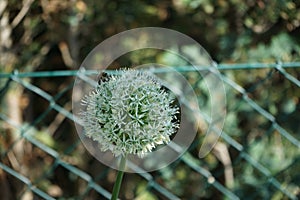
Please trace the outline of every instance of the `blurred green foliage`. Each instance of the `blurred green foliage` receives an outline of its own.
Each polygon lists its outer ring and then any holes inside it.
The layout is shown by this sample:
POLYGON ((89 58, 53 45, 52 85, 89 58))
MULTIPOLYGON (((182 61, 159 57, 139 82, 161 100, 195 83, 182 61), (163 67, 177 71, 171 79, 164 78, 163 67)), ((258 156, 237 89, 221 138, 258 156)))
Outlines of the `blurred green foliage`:
POLYGON ((148 1, 111 1, 105 0, 97 2, 89 0, 67 1, 48 0, 34 1, 28 1, 26 5, 30 7, 18 24, 14 23, 22 6, 21 2, 3 0, 5 8, 0 15, 7 24, 3 23, 2 32, 12 32, 2 40, 0 47, 1 56, 6 55, 11 59, 1 59, 1 70, 10 71, 16 68, 27 71, 38 69, 59 69, 67 67, 76 68, 87 55, 90 50, 106 38, 122 31, 137 27, 154 26, 170 28, 181 32, 190 36, 204 46, 215 60, 219 62, 245 62, 254 61, 273 62, 278 60, 285 61, 292 61, 299 60, 299 46, 300 22, 299 1, 285 0, 266 1, 228 0, 216 0, 212 1, 204 0, 148 1), (67 55, 71 58, 73 62, 68 62, 67 55))
MULTIPOLYGON (((27 72, 36 71, 67 70, 78 69, 82 61, 94 47, 107 38, 122 31, 139 27, 153 26, 169 28, 182 32, 199 42, 217 62, 225 63, 252 62, 268 62, 266 63, 300 61, 300 1, 290 0, 259 0, 255 1, 245 0, 134 0, 130 1, 58 0, 0 0, 0 73, 17 70, 27 72)), ((270 122, 251 107, 236 90, 226 84, 228 112, 224 129, 233 139, 242 144, 248 154, 268 169, 273 177, 277 178, 289 192, 299 196, 300 192, 299 185, 300 157, 299 150, 277 132, 270 122)), ((89 173, 107 190, 111 191, 116 171, 108 169, 90 156, 79 144, 72 121, 63 118, 54 110, 49 111, 49 102, 28 90, 1 78, 0 85, 1 113, 13 114, 13 99, 7 96, 7 91, 14 93, 19 102, 19 114, 11 117, 22 125, 32 123, 47 110, 45 118, 35 125, 30 134, 37 140, 61 153, 63 160, 89 173)), ((293 84, 275 69, 266 68, 254 70, 229 70, 222 73, 244 88, 249 96, 261 107, 272 114, 283 128, 300 141, 299 111, 300 105, 300 88, 293 84)), ((81 195, 94 199, 103 197, 93 190, 89 191, 81 191, 89 184, 62 167, 55 168, 57 163, 44 152, 27 142, 24 146, 28 154, 23 159, 25 160, 22 173, 29 176, 37 186, 54 197, 64 199, 81 195)), ((183 199, 224 199, 223 195, 209 184, 205 178, 180 161, 152 174, 156 182, 183 199)), ((223 140, 219 141, 226 144, 233 164, 234 178, 234 186, 230 189, 236 194, 244 199, 288 199, 283 194, 271 185, 268 178, 242 158, 242 153, 231 147, 223 140)), ((131 52, 117 59, 111 66, 115 68, 156 62, 174 66, 190 65, 186 61, 174 54, 158 50, 146 49, 139 51, 131 52)), ((150 188, 150 183, 133 174, 127 177, 122 196, 126 199, 165 199, 150 188)), ((31 78, 27 80, 51 95, 59 93, 72 82, 72 78, 31 78)), ((184 74, 195 90, 200 107, 207 108, 204 112, 209 112, 209 94, 199 74, 191 72, 184 74)), ((193 162, 212 172, 218 181, 225 185, 224 165, 213 151, 204 159, 193 162)), ((0 131, 6 134, 0 134, 0 143, 1 161, 14 168, 4 152, 15 148, 13 144, 20 140, 10 136, 11 131, 1 122, 0 131)), ((71 90, 57 97, 56 102, 66 109, 70 109, 71 90)), ((25 190, 11 178, 0 173, 0 177, 15 187, 11 186, 19 198, 25 190)), ((189 152, 196 158, 204 134, 200 131, 189 152)), ((286 70, 299 81, 300 77, 299 68, 286 70)))

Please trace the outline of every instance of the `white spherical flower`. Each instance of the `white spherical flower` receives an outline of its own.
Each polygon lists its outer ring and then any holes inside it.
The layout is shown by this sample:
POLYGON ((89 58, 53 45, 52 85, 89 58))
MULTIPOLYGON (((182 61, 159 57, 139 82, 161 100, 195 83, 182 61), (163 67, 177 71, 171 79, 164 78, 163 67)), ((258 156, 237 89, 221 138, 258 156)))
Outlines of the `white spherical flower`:
POLYGON ((86 110, 81 113, 84 128, 86 136, 99 143, 102 151, 110 150, 116 156, 130 154, 135 154, 142 157, 159 145, 170 143, 170 137, 178 128, 178 120, 175 115, 179 112, 178 106, 174 105, 175 96, 165 89, 154 76, 149 73, 135 70, 125 70, 121 71, 121 75, 112 75, 108 78, 100 80, 98 87, 88 95, 83 98, 82 102, 86 106, 86 110))

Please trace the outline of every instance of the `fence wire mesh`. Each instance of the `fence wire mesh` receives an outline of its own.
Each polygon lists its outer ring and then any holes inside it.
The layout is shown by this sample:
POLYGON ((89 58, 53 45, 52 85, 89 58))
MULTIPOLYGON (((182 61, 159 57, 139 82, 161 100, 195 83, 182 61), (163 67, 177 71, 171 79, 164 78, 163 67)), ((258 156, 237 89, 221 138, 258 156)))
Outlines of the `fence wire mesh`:
MULTIPOLYGON (((157 171, 149 173, 126 174, 123 182, 121 194, 121 199, 267 199, 298 199, 300 195, 300 127, 299 123, 300 93, 300 62, 289 63, 221 64, 217 66, 221 73, 225 85, 227 97, 227 114, 225 126, 219 141, 210 154, 202 159, 198 158, 198 152, 204 135, 199 132, 187 152, 179 159, 167 167, 157 171)), ((77 135, 74 125, 72 112, 71 97, 74 81, 78 71, 65 71, 15 72, 0 74, 0 96, 1 100, 0 119, 0 151, 1 155, 0 166, 0 187, 1 199, 109 199, 117 172, 102 164, 96 160, 86 151, 77 135)), ((175 68, 189 78, 194 77, 195 69, 189 66, 175 68)), ((201 77, 197 77, 192 84, 197 85, 202 85, 201 77)), ((199 107, 202 103, 202 91, 195 91, 199 98, 199 107)))

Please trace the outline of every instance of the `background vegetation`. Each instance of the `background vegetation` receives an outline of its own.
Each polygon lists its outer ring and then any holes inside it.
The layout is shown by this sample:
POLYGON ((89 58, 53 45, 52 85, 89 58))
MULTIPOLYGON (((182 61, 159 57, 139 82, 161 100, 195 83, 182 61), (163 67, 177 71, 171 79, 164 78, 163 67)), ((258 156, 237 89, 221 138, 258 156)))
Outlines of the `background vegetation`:
MULTIPOLYGON (((58 70, 75 70, 91 50, 102 41, 115 34, 133 28, 151 26, 170 28, 184 33, 199 42, 218 63, 243 63, 264 62, 268 63, 300 61, 300 1, 283 0, 174 0, 132 1, 54 0, 0 0, 0 73, 51 71, 58 70)), ((39 141, 58 152, 62 160, 75 166, 91 175, 106 190, 111 192, 116 172, 104 166, 89 155, 79 141, 72 121, 56 111, 49 109, 49 102, 15 82, 0 78, 0 96, 1 104, 0 113, 6 115, 17 126, 23 128, 27 125, 33 125, 30 134, 39 141), (36 123, 34 122, 48 109, 45 117, 36 123)), ((288 192, 299 197, 300 193, 300 157, 299 148, 288 141, 274 128, 274 124, 257 112, 243 99, 242 95, 228 86, 227 91, 228 113, 224 130, 244 147, 244 151, 270 171, 271 177, 275 177, 288 192)), ((70 198, 95 199, 103 198, 94 190, 84 191, 89 184, 62 167, 53 167, 57 161, 27 140, 20 139, 18 131, 1 118, 0 125, 0 144, 1 162, 28 178, 40 188, 53 197, 64 199, 70 198)), ((299 141, 300 125, 299 127, 300 87, 293 84, 275 69, 264 68, 248 70, 226 70, 221 72, 243 87, 250 98, 275 117, 276 121, 299 141)), ((218 181, 243 199, 288 199, 282 192, 270 185, 270 177, 258 171, 243 158, 242 152, 236 150, 225 141, 221 140, 213 152, 204 159, 197 159, 197 155, 203 135, 200 131, 189 152, 192 162, 210 171, 218 181)), ((209 185, 205 177, 192 170, 188 162, 177 161, 170 166, 151 174, 156 182, 182 199, 224 199, 224 194, 209 185)), ((149 186, 149 182, 135 174, 126 174, 121 199, 166 199, 149 186)), ((2 199, 33 198, 34 194, 29 192, 21 181, 0 170, 0 193, 2 199)), ((73 83, 74 77, 34 77, 24 79, 53 96, 57 95, 73 83)), ((56 102, 67 110, 71 110, 71 90, 67 90, 62 96, 56 96, 56 102)), ((121 66, 140 63, 133 52, 126 61, 120 60, 114 64, 121 66)), ((300 76, 300 67, 286 70, 299 81, 300 76)), ((161 59, 161 54, 148 51, 147 54, 153 59, 161 59)), ((204 101, 206 93, 198 90, 199 101, 204 101)), ((187 74, 188 79, 193 82, 193 74, 187 74)))

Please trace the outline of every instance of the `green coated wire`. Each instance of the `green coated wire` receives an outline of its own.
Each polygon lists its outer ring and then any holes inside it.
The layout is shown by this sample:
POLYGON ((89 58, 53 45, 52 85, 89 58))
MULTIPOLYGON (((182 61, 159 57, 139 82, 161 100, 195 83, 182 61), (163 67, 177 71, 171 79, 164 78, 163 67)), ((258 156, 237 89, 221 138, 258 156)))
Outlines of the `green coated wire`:
MULTIPOLYGON (((77 175, 88 183, 87 189, 93 189, 106 198, 109 199, 111 195, 109 192, 96 183, 90 175, 74 166, 60 159, 60 155, 58 152, 42 143, 30 135, 26 133, 40 121, 44 119, 48 112, 53 109, 62 114, 69 119, 74 121, 73 115, 58 104, 57 101, 64 93, 72 88, 72 83, 65 90, 60 92, 54 97, 32 84, 21 79, 24 78, 34 78, 55 77, 78 76, 78 70, 69 70, 65 71, 55 71, 33 72, 21 72, 15 71, 12 73, 4 73, 0 74, 0 78, 9 79, 1 90, 1 96, 5 95, 11 81, 14 81, 20 84, 24 87, 42 97, 49 102, 49 107, 41 116, 28 126, 18 126, 6 116, 0 112, 0 119, 14 126, 20 133, 20 139, 24 138, 31 143, 41 149, 54 158, 57 166, 59 165, 71 172, 77 175)), ((272 127, 288 140, 294 145, 300 148, 300 141, 298 140, 276 122, 276 118, 260 106, 248 96, 244 88, 225 76, 222 76, 222 80, 236 90, 242 95, 242 99, 261 115, 272 123, 272 127)), ((258 63, 230 64, 221 64, 217 65, 217 69, 222 70, 234 70, 257 69, 276 69, 287 79, 298 87, 300 87, 300 81, 294 77, 285 70, 287 68, 300 68, 300 62, 293 62, 291 63, 270 63, 272 64, 258 63)), ((225 132, 221 136, 226 142, 240 152, 243 159, 244 159, 266 177, 271 184, 286 195, 291 199, 297 199, 294 195, 288 192, 272 174, 268 169, 252 158, 249 154, 244 151, 244 147, 225 132)), ((22 175, 0 162, 0 168, 12 175, 27 185, 27 188, 42 198, 47 199, 54 199, 47 194, 34 186, 33 186, 32 182, 22 175)), ((139 175, 143 177, 149 182, 151 187, 159 192, 169 199, 179 199, 179 198, 159 184, 154 180, 151 174, 145 172, 145 173, 139 175)), ((187 153, 180 159, 189 167, 208 179, 211 175, 210 172, 198 165, 196 160, 187 153)), ((217 181, 213 181, 212 185, 218 190, 230 199, 239 199, 239 197, 231 191, 226 188, 217 181)), ((203 70, 208 69, 204 67, 197 68, 189 66, 182 66, 175 69, 182 72, 194 71, 198 69, 203 70)), ((98 75, 100 71, 94 70, 87 70, 83 72, 79 72, 87 76, 92 75, 98 75)), ((165 73, 166 71, 162 70, 158 70, 154 73, 165 73)))
POLYGON ((55 199, 39 189, 33 185, 32 185, 31 181, 19 173, 7 166, 0 162, 0 168, 10 174, 15 177, 19 180, 26 184, 27 188, 36 194, 43 198, 47 200, 55 200, 55 199))
MULTIPOLYGON (((282 68, 299 68, 300 66, 300 62, 291 62, 289 63, 280 63, 282 64, 274 63, 251 63, 229 64, 219 64, 216 66, 218 70, 243 70, 247 69, 249 70, 254 69, 277 68, 280 66, 282 68)), ((50 71, 28 72, 20 72, 16 70, 14 72, 10 73, 0 73, 0 78, 10 78, 12 75, 21 78, 25 78, 27 77, 34 78, 57 77, 76 76, 78 75, 79 71, 77 70, 70 70, 50 71)), ((200 70, 207 70, 208 67, 199 66, 195 67, 187 66, 174 66, 175 69, 181 72, 195 71, 200 70)), ((79 72, 86 75, 98 75, 100 72, 100 70, 87 70, 83 71, 79 72)), ((156 73, 163 73, 168 72, 168 70, 162 69, 154 69, 153 72, 156 73)), ((107 70, 108 74, 113 72, 111 70, 107 70)))

